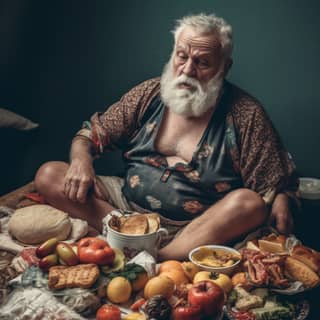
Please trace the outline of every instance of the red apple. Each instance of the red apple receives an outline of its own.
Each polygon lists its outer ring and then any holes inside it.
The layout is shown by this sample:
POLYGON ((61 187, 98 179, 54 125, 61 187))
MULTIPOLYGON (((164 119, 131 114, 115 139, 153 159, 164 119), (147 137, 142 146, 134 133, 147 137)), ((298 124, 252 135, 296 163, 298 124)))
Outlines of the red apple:
POLYGON ((190 289, 188 293, 188 301, 190 305, 195 306, 200 306, 203 315, 208 316, 215 316, 221 312, 224 304, 224 293, 223 289, 219 286, 211 281, 205 280, 206 281, 201 281, 193 285, 190 289))

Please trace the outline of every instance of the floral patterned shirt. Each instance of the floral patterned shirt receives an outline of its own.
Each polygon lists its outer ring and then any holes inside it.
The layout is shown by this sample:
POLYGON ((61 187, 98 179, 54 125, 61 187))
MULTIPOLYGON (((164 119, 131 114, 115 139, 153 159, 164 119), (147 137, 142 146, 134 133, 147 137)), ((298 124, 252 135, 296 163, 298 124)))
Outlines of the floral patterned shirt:
POLYGON ((117 148, 122 148, 127 169, 123 191, 126 198, 144 208, 161 213, 162 215, 175 220, 189 220, 201 213, 231 190, 242 187, 250 188, 260 194, 269 205, 277 193, 284 192, 293 197, 298 187, 298 181, 293 163, 272 124, 259 102, 248 94, 230 83, 225 81, 223 94, 213 115, 190 162, 186 164, 178 163, 173 167, 169 167, 165 156, 154 150, 154 142, 165 107, 159 96, 160 83, 158 77, 142 83, 131 90, 103 113, 95 113, 78 133, 76 137, 85 137, 90 139, 95 147, 97 154, 117 148))

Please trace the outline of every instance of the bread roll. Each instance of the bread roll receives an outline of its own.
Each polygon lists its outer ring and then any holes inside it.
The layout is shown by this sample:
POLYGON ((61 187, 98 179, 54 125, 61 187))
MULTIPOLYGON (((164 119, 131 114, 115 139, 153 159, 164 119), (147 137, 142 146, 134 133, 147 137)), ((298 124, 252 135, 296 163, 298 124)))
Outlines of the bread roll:
POLYGON ((311 288, 316 286, 320 284, 320 279, 318 275, 310 268, 305 264, 298 260, 292 257, 288 256, 286 259, 285 264, 285 272, 293 279, 302 282, 306 287, 311 288))
POLYGON ((316 252, 310 248, 307 247, 302 245, 298 245, 293 248, 293 249, 291 253, 291 256, 296 259, 302 262, 311 268, 314 272, 319 273, 320 271, 320 258, 317 252, 316 252))
POLYGON ((71 232, 72 225, 67 213, 47 205, 38 204, 18 209, 14 212, 9 221, 9 231, 13 237, 23 243, 36 245, 42 243, 50 238, 55 237, 61 240, 66 240, 71 232))

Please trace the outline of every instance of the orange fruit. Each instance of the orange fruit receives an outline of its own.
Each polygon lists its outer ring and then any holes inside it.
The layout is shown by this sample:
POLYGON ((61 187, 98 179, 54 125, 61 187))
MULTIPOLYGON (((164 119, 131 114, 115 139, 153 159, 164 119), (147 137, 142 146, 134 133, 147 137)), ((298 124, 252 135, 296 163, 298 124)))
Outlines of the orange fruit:
POLYGON ((132 292, 132 288, 130 283, 126 278, 121 276, 117 276, 111 280, 107 287, 107 297, 111 302, 116 303, 122 303, 127 302, 130 298, 132 292))
POLYGON ((185 284, 189 282, 189 280, 185 274, 183 270, 175 269, 173 269, 169 271, 165 271, 160 274, 160 276, 164 275, 172 279, 177 286, 182 285, 180 284, 185 284))
POLYGON ((146 299, 150 299, 152 297, 156 295, 162 295, 168 299, 172 296, 174 291, 175 285, 174 281, 170 278, 164 275, 160 275, 152 278, 147 282, 144 288, 144 296, 146 299))
POLYGON ((147 272, 146 273, 145 271, 138 274, 136 279, 131 282, 131 284, 133 291, 138 291, 144 288, 149 279, 147 272))
POLYGON ((185 261, 187 262, 182 262, 182 266, 185 273, 189 280, 192 282, 195 275, 197 273, 200 271, 200 268, 193 263, 189 261, 190 262, 185 261))
POLYGON ((169 260, 165 261, 160 264, 159 273, 161 273, 165 271, 177 270, 181 270, 183 271, 182 265, 180 261, 174 260, 169 260))

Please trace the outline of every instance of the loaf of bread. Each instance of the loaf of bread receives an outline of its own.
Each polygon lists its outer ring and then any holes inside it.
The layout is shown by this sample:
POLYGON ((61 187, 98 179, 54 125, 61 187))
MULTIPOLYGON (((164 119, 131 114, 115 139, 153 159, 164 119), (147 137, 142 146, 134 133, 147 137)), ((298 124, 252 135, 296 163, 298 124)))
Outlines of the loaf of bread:
POLYGON ((42 243, 50 238, 56 237, 60 240, 66 240, 70 233, 72 226, 68 214, 49 205, 38 204, 18 209, 14 212, 9 221, 9 231, 11 235, 19 241, 26 244, 34 244, 34 245, 42 243))
POLYGON ((301 282, 308 288, 312 288, 320 284, 320 279, 318 275, 308 266, 302 262, 290 256, 288 256, 285 261, 285 272, 288 276, 294 280, 300 281, 301 282))
POLYGON ((314 272, 319 273, 320 271, 320 257, 319 253, 310 248, 307 247, 302 245, 298 245, 293 248, 293 249, 291 253, 291 256, 296 259, 302 262, 312 269, 314 272))

